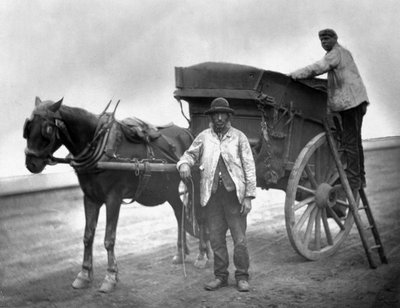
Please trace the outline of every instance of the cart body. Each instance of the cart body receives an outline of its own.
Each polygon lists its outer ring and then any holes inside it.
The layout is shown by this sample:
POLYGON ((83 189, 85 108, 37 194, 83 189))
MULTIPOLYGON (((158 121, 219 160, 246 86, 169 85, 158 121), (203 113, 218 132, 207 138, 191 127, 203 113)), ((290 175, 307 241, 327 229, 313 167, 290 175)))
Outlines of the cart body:
POLYGON ((176 81, 176 90, 173 95, 179 100, 187 101, 189 105, 191 131, 196 135, 209 126, 209 119, 203 112, 209 108, 210 102, 217 97, 225 97, 235 111, 235 115, 232 120, 232 125, 245 133, 249 140, 253 150, 256 163, 257 177, 257 185, 262 188, 275 188, 286 190, 288 176, 300 152, 309 141, 320 132, 324 131, 323 121, 327 114, 326 95, 326 80, 320 79, 310 79, 303 83, 295 81, 286 75, 276 72, 264 70, 249 66, 227 63, 218 63, 209 62, 187 67, 177 67, 175 71, 176 81))

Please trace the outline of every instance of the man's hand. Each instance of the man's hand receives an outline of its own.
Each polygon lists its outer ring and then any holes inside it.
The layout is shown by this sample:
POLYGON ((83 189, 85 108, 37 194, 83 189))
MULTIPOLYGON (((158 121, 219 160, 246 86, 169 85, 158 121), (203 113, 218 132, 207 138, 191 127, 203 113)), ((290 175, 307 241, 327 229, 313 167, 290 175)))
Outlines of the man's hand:
POLYGON ((241 207, 241 212, 240 210, 241 215, 245 216, 246 215, 250 212, 252 207, 251 204, 251 198, 245 197, 241 207))
POLYGON ((186 181, 190 179, 191 175, 191 170, 189 165, 185 163, 181 165, 179 169, 180 176, 183 181, 186 181))

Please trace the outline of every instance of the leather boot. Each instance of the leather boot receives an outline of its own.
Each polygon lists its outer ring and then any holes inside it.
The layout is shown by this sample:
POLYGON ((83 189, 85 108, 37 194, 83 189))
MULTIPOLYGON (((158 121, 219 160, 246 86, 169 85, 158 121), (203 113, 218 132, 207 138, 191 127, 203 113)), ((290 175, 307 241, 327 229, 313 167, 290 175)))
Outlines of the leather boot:
POLYGON ((219 278, 215 278, 215 279, 209 282, 204 285, 204 289, 208 291, 214 291, 220 288, 228 285, 227 281, 219 278))

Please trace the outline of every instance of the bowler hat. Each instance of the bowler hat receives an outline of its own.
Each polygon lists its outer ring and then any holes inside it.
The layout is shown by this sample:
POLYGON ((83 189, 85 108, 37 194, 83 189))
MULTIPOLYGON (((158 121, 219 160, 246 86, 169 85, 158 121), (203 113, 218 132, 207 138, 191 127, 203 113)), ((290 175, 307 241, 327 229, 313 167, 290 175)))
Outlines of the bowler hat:
POLYGON ((230 109, 229 103, 225 98, 219 97, 220 98, 216 98, 211 102, 210 107, 209 109, 205 111, 205 114, 211 114, 219 112, 222 113, 224 112, 234 114, 234 111, 231 107, 230 109))

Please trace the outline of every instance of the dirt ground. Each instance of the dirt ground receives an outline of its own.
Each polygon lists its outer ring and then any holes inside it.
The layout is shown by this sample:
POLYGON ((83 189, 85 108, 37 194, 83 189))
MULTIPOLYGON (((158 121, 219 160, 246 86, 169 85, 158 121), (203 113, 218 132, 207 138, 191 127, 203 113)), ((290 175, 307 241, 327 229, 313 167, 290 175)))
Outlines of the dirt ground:
MULTIPOLYGON (((248 219, 248 244, 251 257, 251 291, 247 293, 237 293, 232 276, 229 286, 214 292, 203 291, 203 283, 213 277, 212 265, 202 270, 194 267, 193 263, 197 253, 197 240, 189 237, 191 252, 184 266, 171 264, 176 244, 176 225, 171 207, 166 204, 151 209, 136 204, 124 205, 121 210, 117 236, 116 250, 121 280, 112 294, 101 294, 97 290, 106 272, 106 253, 103 245, 105 212, 102 208, 95 241, 94 254, 95 279, 92 287, 84 290, 75 290, 70 286, 80 269, 83 256, 82 238, 84 225, 84 215, 80 189, 74 189, 3 198, 0 205, 0 307, 400 307, 400 148, 366 152, 366 163, 368 187, 366 191, 383 241, 389 265, 382 265, 376 256, 378 269, 370 269, 355 225, 348 238, 335 255, 322 260, 310 262, 298 255, 290 245, 284 223, 284 194, 279 191, 259 191, 248 219)), ((232 242, 228 241, 231 253, 232 242)))

